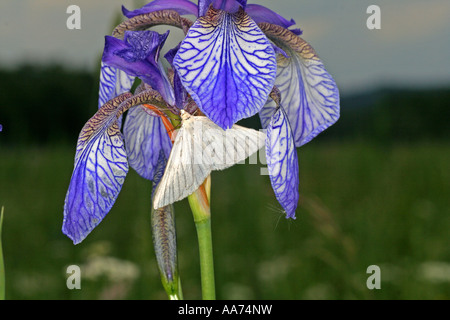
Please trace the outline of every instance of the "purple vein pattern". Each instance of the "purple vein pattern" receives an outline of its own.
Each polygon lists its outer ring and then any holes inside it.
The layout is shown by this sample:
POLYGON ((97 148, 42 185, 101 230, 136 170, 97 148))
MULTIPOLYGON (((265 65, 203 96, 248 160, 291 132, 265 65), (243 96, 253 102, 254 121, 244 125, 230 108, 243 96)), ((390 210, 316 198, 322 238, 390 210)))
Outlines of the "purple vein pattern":
MULTIPOLYGON (((275 35, 269 33, 269 38, 275 41, 277 45, 287 53, 288 57, 279 54, 277 58, 278 67, 275 84, 281 92, 281 99, 284 106, 294 135, 296 147, 300 147, 310 141, 320 133, 338 120, 339 116, 339 93, 335 82, 324 66, 312 47, 306 41, 285 29, 275 35)), ((263 129, 267 127, 272 115, 278 106, 270 98, 260 114, 263 129)), ((264 29, 264 31, 273 31, 264 29)))
POLYGON ((274 49, 269 41, 256 24, 241 8, 237 13, 232 14, 211 7, 206 16, 199 18, 190 29, 179 50, 174 60, 174 65, 184 86, 200 108, 211 120, 224 129, 230 128, 234 123, 241 119, 252 116, 261 110, 273 86, 276 74, 276 59, 274 49))
POLYGON ((124 136, 127 148, 128 160, 131 167, 141 176, 149 180, 153 180, 160 157, 160 151, 164 151, 165 159, 168 159, 172 147, 172 143, 166 130, 160 118, 149 114, 144 107, 139 105, 129 110, 124 125, 124 136))
POLYGON ((77 146, 74 169, 64 205, 63 231, 75 244, 79 243, 102 221, 113 205, 121 189, 128 170, 127 156, 122 135, 119 129, 117 118, 121 115, 120 104, 132 94, 125 94, 106 103, 84 126, 80 134, 77 146))
POLYGON ((98 107, 101 108, 106 102, 123 93, 130 91, 134 81, 135 77, 127 75, 125 72, 116 68, 107 65, 102 62, 101 64, 100 81, 99 96, 98 107))
POLYGON ((269 174, 272 186, 277 199, 282 206, 286 213, 287 218, 291 218, 295 219, 295 212, 299 198, 299 173, 297 152, 294 144, 293 135, 286 115, 282 107, 279 108, 272 117, 266 132, 266 155, 269 174))

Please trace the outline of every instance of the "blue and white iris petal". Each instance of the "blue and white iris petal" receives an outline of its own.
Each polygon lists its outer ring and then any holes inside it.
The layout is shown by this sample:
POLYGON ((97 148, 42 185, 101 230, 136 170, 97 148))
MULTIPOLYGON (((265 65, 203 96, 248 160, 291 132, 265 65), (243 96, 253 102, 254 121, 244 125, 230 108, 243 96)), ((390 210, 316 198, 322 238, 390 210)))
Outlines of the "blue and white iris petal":
MULTIPOLYGON (((300 147, 310 141, 320 133, 336 122, 339 118, 340 108, 339 92, 335 81, 325 68, 323 63, 309 44, 299 37, 284 29, 284 36, 290 40, 286 42, 276 42, 287 54, 288 58, 280 53, 277 58, 277 75, 275 83, 281 94, 283 102, 294 136, 296 147, 300 147)), ((260 117, 263 129, 267 127, 273 114, 277 107, 276 103, 269 99, 260 113, 260 117)))
POLYGON ((112 99, 125 92, 129 92, 132 87, 135 77, 129 75, 123 71, 114 67, 109 66, 102 61, 101 64, 99 92, 98 108, 102 107, 106 102, 112 99))
POLYGON ((172 144, 160 119, 151 115, 140 105, 130 109, 124 127, 124 136, 120 131, 121 103, 132 95, 128 93, 136 76, 159 92, 168 105, 183 108, 188 98, 186 92, 190 94, 204 114, 223 129, 228 129, 239 120, 259 113, 263 127, 267 129, 266 152, 270 180, 277 199, 284 209, 288 218, 294 218, 299 196, 298 162, 296 148, 306 143, 339 119, 339 94, 336 84, 312 48, 300 36, 301 30, 292 28, 295 23, 260 5, 247 4, 247 0, 199 0, 198 5, 188 0, 155 0, 134 12, 123 8, 124 14, 129 18, 160 10, 174 10, 181 15, 195 15, 197 19, 179 46, 167 54, 166 58, 175 70, 174 88, 170 84, 159 57, 160 51, 169 33, 161 35, 153 31, 125 31, 124 40, 106 36, 100 76, 99 109, 82 130, 78 141, 73 174, 65 200, 63 230, 75 243, 81 242, 106 215, 116 200, 128 171, 128 163, 143 177, 153 181, 156 186, 169 156, 172 144), (279 88, 284 106, 267 97, 275 84, 279 88))
POLYGON ((252 116, 260 111, 266 101, 275 81, 276 71, 276 57, 272 45, 253 20, 242 10, 234 14, 211 8, 206 16, 198 19, 190 29, 186 37, 183 41, 174 60, 174 65, 183 85, 205 115, 222 128, 226 130, 239 120, 252 116))
POLYGON ((117 121, 121 113, 120 103, 130 96, 125 94, 105 104, 84 126, 80 134, 76 151, 74 168, 64 205, 63 232, 76 244, 81 242, 103 219, 112 207, 121 189, 128 171, 127 155, 124 144, 124 140, 117 121))
POLYGON ((295 219, 295 212, 299 199, 299 172, 297 151, 294 143, 294 139, 290 125, 283 107, 280 106, 273 115, 267 127, 266 136, 266 156, 269 175, 272 187, 278 201, 286 212, 286 217, 295 219))
POLYGON ((172 143, 169 137, 160 117, 150 115, 145 108, 139 105, 129 109, 124 125, 124 135, 127 148, 129 164, 139 175, 148 180, 154 180, 155 170, 159 163, 160 151, 168 159, 172 147, 172 143))
POLYGON ((102 61, 108 65, 119 69, 132 76, 138 77, 160 93, 167 103, 174 106, 175 100, 173 90, 159 59, 160 51, 168 36, 169 31, 164 34, 160 34, 154 31, 146 30, 148 31, 127 31, 123 40, 108 36, 105 37, 105 46, 102 61))

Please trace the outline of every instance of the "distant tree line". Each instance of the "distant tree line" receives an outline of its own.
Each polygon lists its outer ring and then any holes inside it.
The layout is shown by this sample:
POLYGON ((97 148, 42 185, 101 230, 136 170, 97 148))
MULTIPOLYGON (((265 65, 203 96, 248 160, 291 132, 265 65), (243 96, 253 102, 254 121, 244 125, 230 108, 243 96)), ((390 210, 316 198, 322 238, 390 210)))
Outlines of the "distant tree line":
POLYGON ((327 138, 334 139, 355 139, 382 143, 397 142, 406 142, 446 140, 450 140, 450 86, 446 88, 426 89, 401 89, 397 88, 381 89, 363 94, 341 98, 341 116, 338 122, 325 133, 327 138))
MULTIPOLYGON (((0 145, 21 145, 74 144, 83 125, 97 111, 98 79, 98 72, 76 71, 65 69, 59 66, 35 66, 27 65, 13 70, 0 70, 0 122, 3 126, 3 130, 0 134, 0 145)), ((338 122, 320 135, 318 141, 341 140, 360 140, 384 143, 395 142, 410 142, 428 140, 448 140, 450 136, 450 87, 438 89, 409 90, 403 89, 383 89, 352 96, 341 97, 341 116, 338 122)), ((258 116, 242 122, 245 126, 259 127, 258 116)))
POLYGON ((37 144, 41 145, 71 142, 74 143, 82 126, 97 110, 96 98, 98 91, 98 76, 88 72, 67 70, 59 66, 35 66, 27 65, 11 71, 0 70, 0 122, 3 126, 3 131, 0 135, 0 144, 16 145, 21 144, 37 144))

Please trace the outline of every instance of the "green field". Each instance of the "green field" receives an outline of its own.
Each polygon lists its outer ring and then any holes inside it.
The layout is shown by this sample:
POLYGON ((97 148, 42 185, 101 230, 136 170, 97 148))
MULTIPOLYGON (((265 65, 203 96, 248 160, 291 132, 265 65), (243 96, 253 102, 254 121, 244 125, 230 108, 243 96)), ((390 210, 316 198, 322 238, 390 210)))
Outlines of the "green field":
MULTIPOLYGON (((443 144, 415 144, 386 146, 351 143, 311 143, 299 149, 301 200, 295 222, 284 218, 273 194, 268 177, 259 175, 261 165, 239 165, 222 172, 214 172, 212 176, 212 221, 217 295, 218 299, 450 299, 450 146, 443 144), (367 269, 371 264, 381 267, 381 290, 370 290, 366 287, 367 269)), ((150 225, 150 201, 151 183, 144 180, 131 170, 115 206, 98 228, 92 232, 84 242, 75 246, 61 232, 63 203, 73 167, 74 147, 20 149, 0 149, 0 205, 5 207, 3 238, 6 272, 6 299, 167 299, 159 278, 151 240, 150 225), (81 266, 82 277, 81 290, 68 290, 66 286, 66 267, 73 264, 81 266)), ((176 203, 179 263, 185 299, 201 299, 201 293, 195 229, 186 200, 176 203)))

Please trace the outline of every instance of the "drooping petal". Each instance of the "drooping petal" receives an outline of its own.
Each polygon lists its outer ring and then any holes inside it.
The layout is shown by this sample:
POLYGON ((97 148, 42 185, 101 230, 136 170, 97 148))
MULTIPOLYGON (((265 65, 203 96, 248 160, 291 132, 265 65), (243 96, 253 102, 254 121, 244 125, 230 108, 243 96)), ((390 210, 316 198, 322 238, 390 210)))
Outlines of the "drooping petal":
POLYGON ((138 77, 142 80, 150 85, 162 95, 168 104, 172 105, 175 103, 173 91, 162 66, 159 60, 159 56, 160 50, 168 36, 169 31, 162 35, 153 31, 148 30, 146 31, 126 31, 124 41, 110 36, 105 36, 105 47, 102 60, 107 65, 123 70, 129 75, 138 77))
POLYGON ((174 64, 184 86, 200 108, 211 120, 224 129, 229 128, 238 120, 249 117, 259 112, 266 101, 274 83, 276 72, 276 60, 274 50, 271 44, 256 24, 241 8, 235 15, 211 7, 206 16, 198 19, 190 29, 175 58, 174 64))
POLYGON ((128 170, 127 156, 122 135, 119 129, 117 119, 123 110, 118 106, 132 94, 123 94, 105 104, 84 126, 79 137, 75 159, 74 169, 65 200, 64 209, 63 232, 76 244, 81 242, 102 220, 111 209, 121 189, 128 170))
POLYGON ((299 198, 299 172, 297 152, 294 142, 294 138, 286 115, 282 107, 279 107, 271 119, 266 132, 266 156, 268 169, 271 183, 277 199, 285 211, 287 218, 291 218, 295 219, 295 212, 299 198))
MULTIPOLYGON (((294 135, 296 148, 303 145, 311 140, 324 130, 336 122, 339 118, 340 106, 339 93, 336 83, 328 72, 312 47, 305 41, 288 30, 272 24, 260 23, 260 27, 276 45, 286 52, 289 57, 278 55, 277 60, 278 66, 275 84, 281 92, 281 98, 294 135)), ((269 100, 260 113, 263 128, 267 127, 270 120, 270 115, 274 113, 277 106, 273 101, 269 100)))
POLYGON ((102 60, 101 65, 100 80, 99 91, 99 95, 98 108, 102 107, 106 102, 125 92, 130 91, 134 81, 135 77, 127 74, 122 70, 106 65, 102 60))
POLYGON ((149 115, 145 108, 139 105, 130 109, 125 120, 124 129, 124 136, 127 147, 129 165, 141 176, 149 180, 154 180, 155 171, 159 162, 160 152, 162 152, 168 159, 172 145, 171 141, 163 124, 160 117, 149 115))
POLYGON ((181 15, 193 15, 198 16, 198 8, 196 4, 188 0, 154 0, 149 3, 141 8, 136 10, 130 11, 123 6, 122 7, 122 12, 127 18, 131 18, 139 15, 162 10, 174 10, 181 15))

